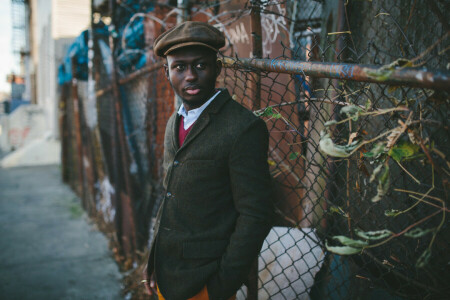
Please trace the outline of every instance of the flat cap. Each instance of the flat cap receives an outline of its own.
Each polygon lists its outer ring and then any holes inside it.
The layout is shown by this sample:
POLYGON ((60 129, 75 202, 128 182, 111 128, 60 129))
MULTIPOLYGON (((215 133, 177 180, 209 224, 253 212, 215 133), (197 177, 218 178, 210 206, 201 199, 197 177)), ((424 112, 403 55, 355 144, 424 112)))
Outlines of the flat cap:
POLYGON ((161 56, 165 56, 173 50, 189 46, 204 46, 218 52, 219 49, 225 45, 225 38, 222 32, 210 24, 202 22, 186 21, 169 30, 166 31, 155 39, 153 48, 156 55, 161 56))

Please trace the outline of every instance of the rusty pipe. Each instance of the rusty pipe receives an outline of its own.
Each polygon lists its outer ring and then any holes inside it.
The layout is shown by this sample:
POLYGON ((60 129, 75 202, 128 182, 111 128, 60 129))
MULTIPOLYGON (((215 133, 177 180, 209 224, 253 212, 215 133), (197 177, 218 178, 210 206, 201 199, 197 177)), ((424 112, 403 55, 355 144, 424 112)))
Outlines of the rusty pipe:
POLYGON ((323 78, 332 78, 346 80, 394 85, 406 85, 410 86, 434 89, 438 89, 450 91, 450 72, 446 70, 432 70, 404 67, 400 67, 393 69, 384 69, 378 66, 341 63, 334 63, 312 62, 291 60, 279 59, 268 59, 246 58, 237 59, 229 57, 224 57, 223 61, 224 67, 236 67, 253 68, 262 71, 266 71, 278 73, 301 74, 308 76, 323 78))

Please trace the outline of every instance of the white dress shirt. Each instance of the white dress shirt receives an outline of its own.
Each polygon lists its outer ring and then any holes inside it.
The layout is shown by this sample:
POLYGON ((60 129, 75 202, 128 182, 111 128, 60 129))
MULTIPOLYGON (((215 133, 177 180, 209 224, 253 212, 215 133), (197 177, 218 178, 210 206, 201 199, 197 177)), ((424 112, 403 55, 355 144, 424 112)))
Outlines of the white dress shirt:
POLYGON ((183 104, 180 107, 177 114, 183 116, 184 123, 183 126, 186 131, 198 118, 201 114, 206 108, 215 98, 221 91, 220 90, 214 94, 210 99, 201 106, 198 108, 187 111, 186 110, 183 104))

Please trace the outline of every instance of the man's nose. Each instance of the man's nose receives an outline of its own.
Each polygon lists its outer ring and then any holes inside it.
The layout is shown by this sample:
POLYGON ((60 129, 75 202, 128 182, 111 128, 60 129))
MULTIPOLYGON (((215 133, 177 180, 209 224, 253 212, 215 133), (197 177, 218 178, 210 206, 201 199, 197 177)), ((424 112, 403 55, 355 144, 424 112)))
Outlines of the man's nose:
POLYGON ((197 77, 198 79, 197 73, 194 67, 191 66, 187 68, 186 75, 186 81, 192 82, 197 80, 197 77))

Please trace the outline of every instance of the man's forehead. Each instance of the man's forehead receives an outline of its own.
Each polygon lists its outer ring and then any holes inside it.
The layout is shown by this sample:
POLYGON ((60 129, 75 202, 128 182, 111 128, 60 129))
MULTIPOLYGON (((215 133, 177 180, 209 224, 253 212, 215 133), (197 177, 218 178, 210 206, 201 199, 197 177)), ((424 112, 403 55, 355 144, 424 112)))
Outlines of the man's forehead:
POLYGON ((172 52, 167 55, 166 58, 168 62, 179 61, 195 61, 205 59, 211 59, 211 58, 215 59, 217 58, 217 54, 202 47, 188 47, 186 48, 182 48, 172 52))

